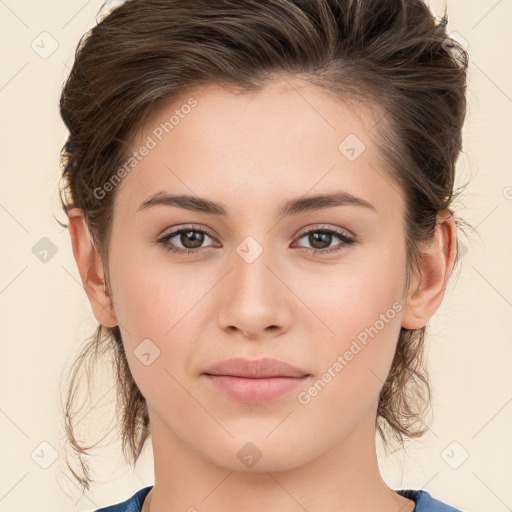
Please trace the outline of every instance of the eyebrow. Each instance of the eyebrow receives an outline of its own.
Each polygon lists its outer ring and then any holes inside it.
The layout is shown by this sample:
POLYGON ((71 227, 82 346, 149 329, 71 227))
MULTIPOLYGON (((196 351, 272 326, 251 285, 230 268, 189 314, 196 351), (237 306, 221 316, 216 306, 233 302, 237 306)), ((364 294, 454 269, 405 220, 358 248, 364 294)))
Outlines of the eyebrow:
MULTIPOLYGON (((372 210, 376 213, 376 208, 369 202, 359 197, 353 195, 345 191, 337 191, 331 193, 304 197, 287 201, 281 208, 278 213, 281 216, 295 215, 325 208, 335 207, 349 205, 363 207, 372 210)), ((209 200, 195 196, 185 195, 174 195, 161 191, 154 194, 141 204, 137 211, 139 211, 159 205, 170 207, 177 207, 191 211, 205 213, 220 216, 227 216, 227 210, 223 204, 213 202, 209 200)))

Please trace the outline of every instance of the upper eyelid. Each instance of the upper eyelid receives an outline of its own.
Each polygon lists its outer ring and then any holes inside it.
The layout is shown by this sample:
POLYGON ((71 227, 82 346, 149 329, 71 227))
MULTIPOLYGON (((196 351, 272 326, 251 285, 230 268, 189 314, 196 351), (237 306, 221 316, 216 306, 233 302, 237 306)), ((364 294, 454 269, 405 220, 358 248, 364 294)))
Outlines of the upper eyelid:
POLYGON ((216 238, 210 231, 202 227, 191 226, 189 225, 184 225, 186 226, 176 228, 172 228, 172 229, 161 236, 160 238, 166 238, 170 237, 170 235, 176 236, 178 234, 182 232, 191 231, 203 232, 212 238, 216 238))
MULTIPOLYGON (((339 235, 342 234, 351 239, 355 239, 355 236, 349 231, 344 228, 335 227, 324 225, 316 225, 318 226, 307 227, 302 230, 296 235, 294 239, 299 239, 310 232, 323 231, 327 231, 335 235, 339 235)), ((174 228, 166 234, 162 235, 161 239, 165 238, 166 239, 173 238, 183 232, 192 231, 204 232, 209 237, 217 241, 217 237, 213 235, 210 231, 203 227, 189 225, 185 225, 182 227, 174 228)))
POLYGON ((304 229, 300 231, 297 237, 301 237, 306 234, 310 232, 321 231, 327 231, 336 234, 340 234, 340 232, 350 238, 354 238, 354 236, 351 232, 344 228, 328 226, 326 225, 320 225, 316 226, 310 227, 304 229))

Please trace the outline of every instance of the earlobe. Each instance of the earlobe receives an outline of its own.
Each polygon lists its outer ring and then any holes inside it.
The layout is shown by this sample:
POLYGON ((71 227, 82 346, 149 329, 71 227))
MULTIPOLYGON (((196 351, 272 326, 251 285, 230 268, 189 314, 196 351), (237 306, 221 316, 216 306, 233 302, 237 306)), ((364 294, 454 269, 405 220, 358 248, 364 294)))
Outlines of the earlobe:
POLYGON ((418 274, 412 281, 405 300, 404 313, 402 317, 402 327, 409 329, 419 329, 425 326, 438 309, 444 296, 448 279, 453 268, 456 252, 457 235, 456 226, 452 215, 445 211, 438 214, 435 234, 430 242, 422 248, 423 253, 418 274))
POLYGON ((99 323, 107 327, 113 327, 118 324, 110 299, 105 291, 105 276, 101 257, 95 248, 85 221, 83 210, 76 208, 72 208, 67 212, 69 223, 69 229, 74 257, 77 265, 84 289, 87 295, 95 317, 99 323))

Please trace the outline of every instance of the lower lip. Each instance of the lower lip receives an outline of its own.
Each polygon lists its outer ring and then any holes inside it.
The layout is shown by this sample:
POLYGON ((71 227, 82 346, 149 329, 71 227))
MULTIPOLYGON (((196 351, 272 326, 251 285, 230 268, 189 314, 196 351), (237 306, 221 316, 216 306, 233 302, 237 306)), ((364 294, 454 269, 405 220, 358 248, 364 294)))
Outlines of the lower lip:
POLYGON ((300 377, 245 378, 232 376, 222 376, 203 374, 214 387, 224 393, 237 402, 254 405, 263 404, 272 401, 285 394, 290 392, 302 384, 307 380, 308 376, 300 377))

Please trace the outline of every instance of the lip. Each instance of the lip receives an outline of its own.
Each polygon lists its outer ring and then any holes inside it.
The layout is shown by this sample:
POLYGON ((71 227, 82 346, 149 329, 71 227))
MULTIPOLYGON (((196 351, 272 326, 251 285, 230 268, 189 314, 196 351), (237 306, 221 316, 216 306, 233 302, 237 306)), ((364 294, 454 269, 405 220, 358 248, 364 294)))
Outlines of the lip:
POLYGON ((204 371, 202 375, 218 390, 237 402, 255 405, 266 403, 292 391, 296 387, 304 383, 311 374, 286 362, 270 358, 255 360, 249 360, 242 358, 234 358, 217 363, 204 371))
POLYGON ((204 371, 203 373, 211 375, 218 375, 251 378, 291 377, 304 377, 309 373, 292 365, 283 361, 271 358, 266 358, 255 360, 250 360, 243 358, 233 358, 215 364, 204 371))

